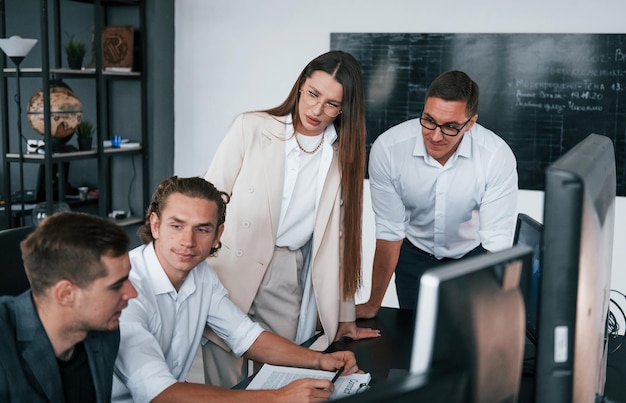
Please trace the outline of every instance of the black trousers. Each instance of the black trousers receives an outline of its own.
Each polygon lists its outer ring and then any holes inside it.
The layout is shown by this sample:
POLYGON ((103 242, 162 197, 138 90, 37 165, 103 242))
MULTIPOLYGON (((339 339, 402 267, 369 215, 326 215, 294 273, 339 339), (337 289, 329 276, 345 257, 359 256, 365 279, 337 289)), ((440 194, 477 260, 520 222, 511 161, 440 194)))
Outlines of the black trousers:
POLYGON ((446 258, 438 259, 431 254, 420 249, 413 245, 409 240, 405 238, 402 244, 398 262, 395 271, 395 283, 400 309, 416 309, 419 293, 419 282, 422 275, 427 270, 466 258, 486 253, 486 250, 480 245, 459 259, 446 258))

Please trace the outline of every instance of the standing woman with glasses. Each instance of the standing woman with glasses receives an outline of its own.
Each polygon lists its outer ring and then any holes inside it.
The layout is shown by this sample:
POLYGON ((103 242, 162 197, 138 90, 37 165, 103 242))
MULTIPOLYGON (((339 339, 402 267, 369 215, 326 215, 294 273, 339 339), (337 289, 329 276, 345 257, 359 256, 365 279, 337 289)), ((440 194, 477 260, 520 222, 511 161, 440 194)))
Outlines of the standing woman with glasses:
MULTIPOLYGON (((237 117, 217 151, 204 178, 231 196, 220 253, 209 261, 230 293, 231 300, 262 326, 288 339, 301 343, 313 337, 318 329, 324 331, 312 347, 321 350, 343 335, 357 339, 380 336, 378 330, 356 327, 354 296, 360 284, 363 191, 366 135, 363 92, 360 66, 352 55, 339 51, 331 51, 316 58, 305 67, 282 104, 269 110, 244 113, 237 117)), ((248 363, 232 354, 223 341, 207 328, 204 334, 209 341, 202 347, 206 382, 229 388, 248 376, 248 363)))
POLYGON ((394 271, 396 288, 400 308, 415 309, 418 301, 419 280, 424 271, 443 264, 489 251, 493 252, 511 247, 516 221, 518 181, 515 157, 507 143, 493 132, 477 123, 479 92, 478 85, 464 72, 450 71, 442 74, 433 81, 426 92, 424 107, 420 117, 399 124, 379 136, 372 146, 369 161, 369 179, 376 226, 376 247, 373 261, 371 294, 368 303, 357 305, 357 318, 370 318, 376 315, 394 271))

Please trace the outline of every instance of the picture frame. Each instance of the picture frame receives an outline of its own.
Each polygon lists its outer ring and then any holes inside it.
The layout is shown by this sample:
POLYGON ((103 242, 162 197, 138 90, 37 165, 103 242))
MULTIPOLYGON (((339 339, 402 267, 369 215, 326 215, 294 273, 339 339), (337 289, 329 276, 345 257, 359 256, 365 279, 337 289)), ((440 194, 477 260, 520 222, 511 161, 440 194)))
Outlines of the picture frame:
POLYGON ((134 27, 130 25, 124 26, 104 26, 102 29, 101 39, 102 55, 102 62, 104 70, 113 71, 132 71, 133 67, 134 37, 134 27))

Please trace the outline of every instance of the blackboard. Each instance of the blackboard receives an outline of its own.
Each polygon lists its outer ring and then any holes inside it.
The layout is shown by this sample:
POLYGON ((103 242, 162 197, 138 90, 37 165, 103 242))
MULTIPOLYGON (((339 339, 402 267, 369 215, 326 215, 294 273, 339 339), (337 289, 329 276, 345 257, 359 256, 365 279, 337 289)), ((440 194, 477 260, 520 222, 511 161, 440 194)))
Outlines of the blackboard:
POLYGON ((511 147, 517 157, 520 189, 543 190, 545 167, 592 132, 612 138, 616 150, 617 192, 620 197, 626 195, 626 34, 503 34, 331 33, 331 48, 349 52, 361 63, 366 97, 368 149, 379 134, 402 121, 420 116, 427 87, 434 78, 446 70, 463 70, 480 86, 479 123, 501 136, 511 147))

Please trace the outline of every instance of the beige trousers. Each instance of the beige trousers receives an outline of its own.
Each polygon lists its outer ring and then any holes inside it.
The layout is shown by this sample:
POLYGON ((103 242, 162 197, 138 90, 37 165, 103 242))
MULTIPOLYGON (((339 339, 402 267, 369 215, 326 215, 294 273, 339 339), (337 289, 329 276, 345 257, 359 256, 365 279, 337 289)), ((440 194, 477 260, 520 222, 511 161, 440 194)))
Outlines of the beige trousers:
MULTIPOLYGON (((303 256, 301 250, 291 251, 287 248, 275 247, 274 253, 248 314, 251 318, 265 329, 291 340, 295 340, 303 292, 303 283, 301 279, 301 274, 303 267, 303 256)), ((244 358, 238 357, 209 340, 202 348, 205 378, 207 384, 229 388, 240 382, 259 369, 262 364, 250 362, 244 358)))

